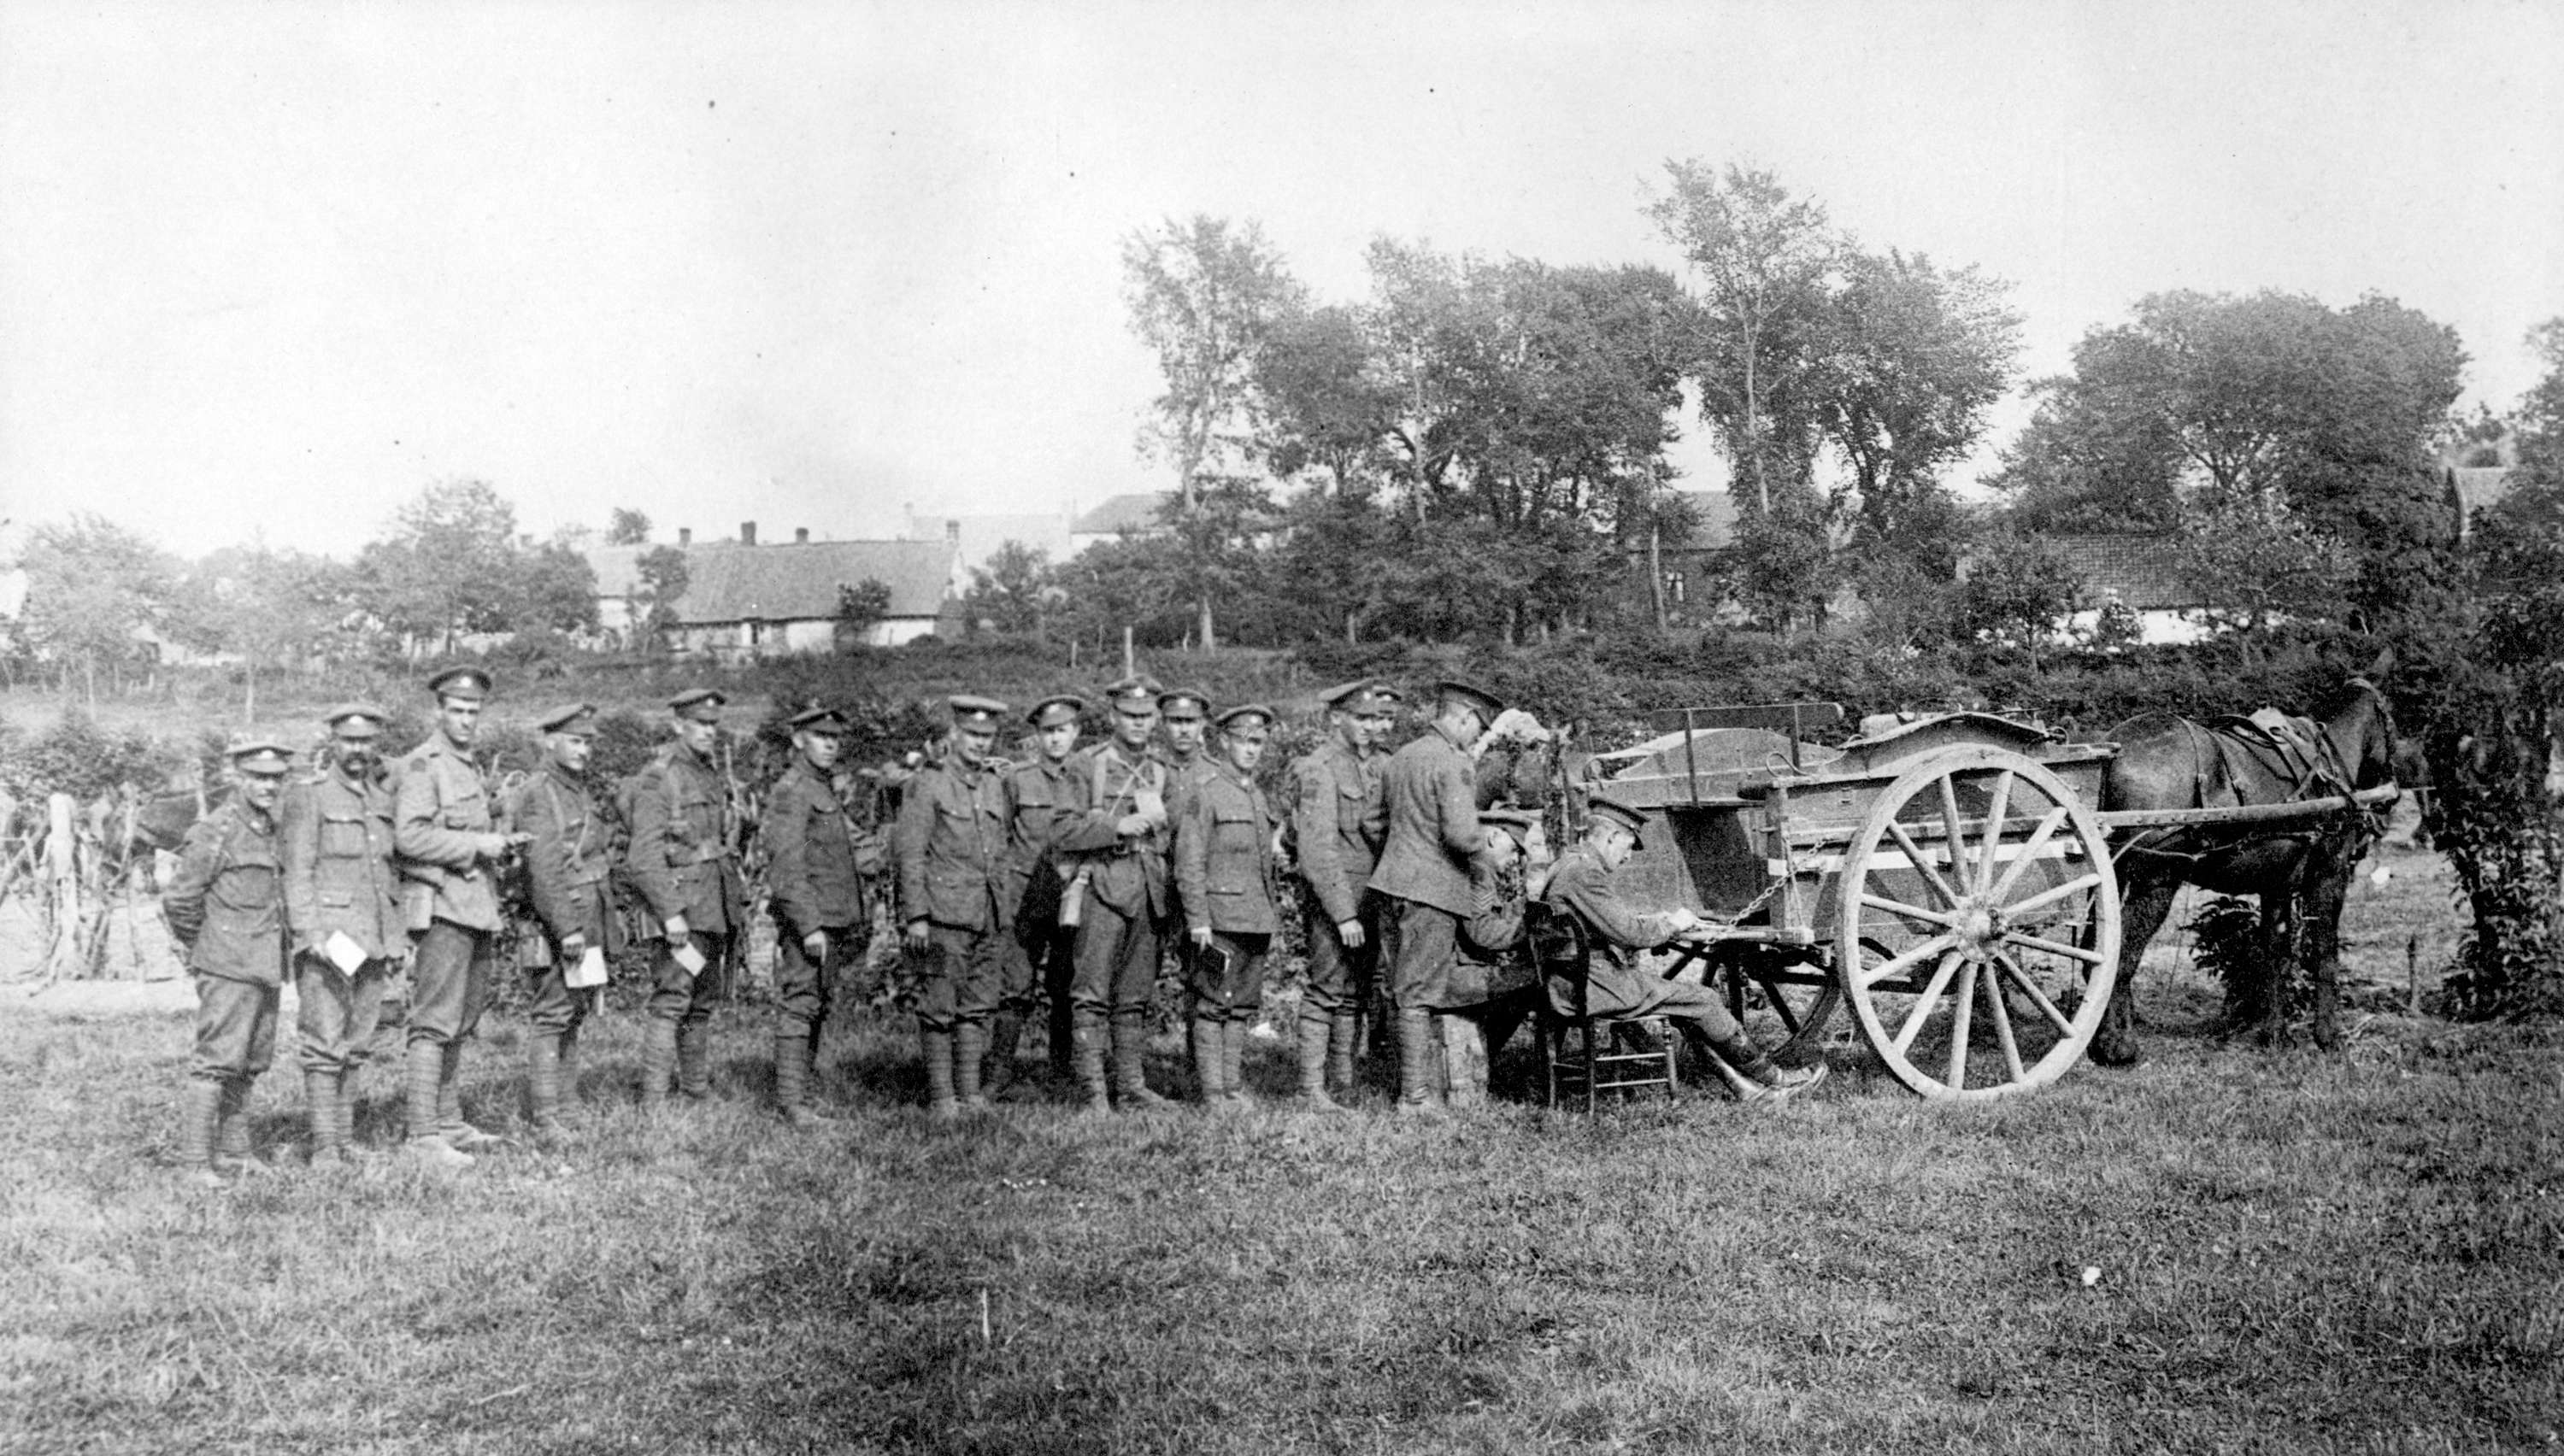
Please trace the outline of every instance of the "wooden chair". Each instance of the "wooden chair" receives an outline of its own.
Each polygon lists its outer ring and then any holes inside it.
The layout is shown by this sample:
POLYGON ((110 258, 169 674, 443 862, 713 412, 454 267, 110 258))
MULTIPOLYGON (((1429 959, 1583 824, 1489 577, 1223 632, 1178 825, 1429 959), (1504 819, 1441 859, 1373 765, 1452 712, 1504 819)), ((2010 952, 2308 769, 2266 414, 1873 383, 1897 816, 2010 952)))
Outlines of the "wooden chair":
POLYGON ((1603 1091, 1627 1095, 1639 1089, 1662 1088, 1669 1101, 1677 1097, 1676 1036, 1666 1017, 1596 1015, 1587 1010, 1591 947, 1587 930, 1574 913, 1534 904, 1530 909, 1530 939, 1544 983, 1538 1013, 1548 1107, 1557 1108, 1562 1088, 1583 1093, 1585 1112, 1594 1113, 1603 1091), (1654 1048, 1635 1050, 1619 1046, 1620 1030, 1639 1029, 1656 1040, 1654 1048), (1553 984, 1569 987, 1571 1013, 1560 1013, 1548 991, 1553 984))

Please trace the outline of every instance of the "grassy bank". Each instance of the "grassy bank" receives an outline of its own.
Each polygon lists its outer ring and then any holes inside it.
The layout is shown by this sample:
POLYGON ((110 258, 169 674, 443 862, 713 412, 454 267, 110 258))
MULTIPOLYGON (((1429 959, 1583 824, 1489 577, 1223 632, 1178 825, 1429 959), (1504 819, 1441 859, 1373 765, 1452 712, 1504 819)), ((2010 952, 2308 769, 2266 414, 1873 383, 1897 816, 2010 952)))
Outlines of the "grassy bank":
MULTIPOLYGON (((0 1450, 51 1451, 2545 1451, 2564 1430, 2564 1059, 2553 1036, 2408 1020, 2388 1009, 2403 974, 2403 934, 2437 892, 2410 855, 2398 878, 2354 901, 2355 1035, 2342 1055, 2226 1045, 2201 1021, 2214 989, 2169 965, 2148 978, 2149 1061, 2126 1074, 2085 1067, 2040 1094, 1985 1109, 1919 1105, 1840 1046, 1834 1083, 1776 1115, 1708 1099, 1585 1120, 1514 1104, 1439 1126, 1262 1113, 1086 1121, 1037 1105, 948 1129, 927 1123, 903 1020, 846 1026, 828 1049, 827 1094, 852 1120, 826 1136, 791 1137, 765 1116, 762 1011, 741 1006, 723 1020, 715 1102, 656 1126, 618 1104, 573 1154, 505 1153, 450 1181, 394 1167, 328 1176, 294 1167, 216 1194, 191 1192, 157 1162, 187 1038, 181 1018, 79 1022, 0 1014, 0 1450)), ((515 1127, 521 1025, 500 1016, 470 1061, 467 1104, 485 1123, 515 1127)), ((593 1038, 589 1090, 612 1093, 637 1065, 634 1018, 614 1014, 593 1038)), ((299 1138, 300 1089, 272 1074, 256 1103, 271 1142, 299 1138)), ((1288 1083, 1279 1043, 1258 1042, 1251 1079, 1268 1096, 1288 1083)), ((388 1136, 388 1083, 369 1073, 366 1131, 388 1136)), ((1535 1069, 1519 1047, 1498 1069, 1518 1091, 1535 1069)), ((1155 1068, 1162 1086, 1177 1081, 1171 1039, 1155 1068)))

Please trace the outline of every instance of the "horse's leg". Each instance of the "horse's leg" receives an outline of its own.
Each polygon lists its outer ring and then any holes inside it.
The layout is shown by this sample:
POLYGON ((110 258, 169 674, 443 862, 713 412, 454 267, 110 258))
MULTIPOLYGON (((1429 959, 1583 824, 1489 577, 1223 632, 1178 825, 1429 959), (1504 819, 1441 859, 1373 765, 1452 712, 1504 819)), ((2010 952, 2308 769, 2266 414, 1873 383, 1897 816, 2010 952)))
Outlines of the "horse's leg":
POLYGON ((2291 987, 2297 984, 2301 950, 2297 939, 2302 921, 2300 911, 2301 871, 2293 866, 2259 891, 2261 952, 2256 974, 2230 1010, 2235 1033, 2249 1033, 2258 1046, 2268 1047, 2285 1043, 2291 987))
POLYGON ((2121 921, 2122 941, 2118 972, 2108 1006, 2088 1050, 2089 1059, 2100 1065, 2122 1067, 2136 1064, 2141 1054, 2134 1028, 2134 987, 2145 950, 2166 918, 2180 888, 2179 877, 2144 871, 2134 858, 2123 862, 2121 921))

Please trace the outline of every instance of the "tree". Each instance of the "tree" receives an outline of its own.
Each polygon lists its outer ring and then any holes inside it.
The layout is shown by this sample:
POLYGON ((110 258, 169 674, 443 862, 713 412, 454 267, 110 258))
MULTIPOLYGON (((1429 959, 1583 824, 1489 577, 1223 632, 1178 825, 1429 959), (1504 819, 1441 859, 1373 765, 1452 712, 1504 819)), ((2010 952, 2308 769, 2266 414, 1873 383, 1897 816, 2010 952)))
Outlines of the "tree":
POLYGON ((1740 516, 1732 590, 1751 615, 1786 634, 1800 622, 1821 619, 1834 585, 1824 512, 1812 493, 1803 488, 1779 495, 1771 511, 1740 516))
POLYGON ((963 599, 972 627, 983 622, 996 632, 1042 637, 1047 609, 1055 593, 1054 574, 1047 551, 1010 538, 999 545, 984 565, 971 568, 972 583, 963 599))
POLYGON ((834 630, 835 640, 841 652, 869 642, 874 627, 888 614, 892 601, 891 587, 876 578, 868 578, 856 584, 840 584, 834 630))
POLYGON ((2005 530, 1994 533, 1974 562, 1960 589, 1957 620, 1961 632, 2017 647, 2028 653, 2035 673, 2041 645, 2079 604, 2081 583, 2068 561, 2052 543, 2038 536, 2005 530))
POLYGON ((40 654, 82 671, 93 711, 96 705, 98 668, 108 666, 111 681, 116 666, 144 655, 143 630, 162 620, 175 594, 175 562, 135 532, 96 515, 84 514, 65 521, 40 524, 31 532, 22 563, 28 578, 22 625, 31 646, 40 654))
POLYGON ((1670 189, 1647 209, 1669 241, 1682 251, 1699 283, 1699 330, 1692 371, 1701 392, 1701 411, 1734 465, 1740 502, 1757 514, 1774 511, 1786 485, 1806 480, 1814 458, 1818 419, 1809 389, 1821 352, 1819 337, 1827 280, 1835 268, 1838 246, 1821 205, 1794 198, 1768 170, 1731 164, 1723 172, 1697 159, 1667 162, 1670 189))
POLYGON ((259 545, 221 548, 194 564, 180 584, 178 606, 170 615, 175 636, 201 651, 238 655, 244 667, 244 721, 256 718, 258 675, 263 671, 292 672, 327 655, 348 636, 348 622, 358 614, 352 569, 328 558, 259 545))
POLYGON ((2276 619, 2328 619, 2338 614, 2344 588, 2355 570, 2350 551, 2338 540, 2311 525, 2281 496, 2236 495, 2212 489, 2204 491, 2190 509, 2181 550, 2187 577, 2216 623, 2241 630, 2247 646, 2261 639, 2276 619))
POLYGON ((578 551, 555 541, 538 547, 518 532, 514 508, 485 481, 455 480, 432 484, 395 515, 391 535, 366 544, 355 566, 361 600, 388 629, 414 642, 436 642, 449 653, 458 634, 590 630, 596 625, 594 570, 578 551))
POLYGON ((652 527, 651 519, 638 509, 617 507, 612 510, 605 537, 605 544, 617 546, 646 544, 649 540, 652 527))
POLYGON ((645 644, 655 650, 665 646, 678 621, 677 606, 691 582, 689 559, 684 549, 663 544, 642 553, 635 561, 636 583, 627 600, 627 616, 645 644))
MULTIPOLYGON (((1258 375, 1259 356, 1281 317, 1300 307, 1302 291, 1253 222, 1234 228, 1226 221, 1198 214, 1186 224, 1169 220, 1154 232, 1133 235, 1123 245, 1126 289, 1134 329, 1156 354, 1166 389, 1152 404, 1153 422, 1142 438, 1147 452, 1175 466, 1180 515, 1190 519, 1213 480, 1235 478, 1247 463, 1266 410, 1258 375)), ((1213 597, 1207 591, 1195 597, 1202 648, 1216 648, 1213 597)), ((1222 577, 1218 562, 1202 561, 1191 574, 1207 583, 1222 577)), ((1207 524, 1182 538, 1215 541, 1225 534, 1219 525, 1207 524)))

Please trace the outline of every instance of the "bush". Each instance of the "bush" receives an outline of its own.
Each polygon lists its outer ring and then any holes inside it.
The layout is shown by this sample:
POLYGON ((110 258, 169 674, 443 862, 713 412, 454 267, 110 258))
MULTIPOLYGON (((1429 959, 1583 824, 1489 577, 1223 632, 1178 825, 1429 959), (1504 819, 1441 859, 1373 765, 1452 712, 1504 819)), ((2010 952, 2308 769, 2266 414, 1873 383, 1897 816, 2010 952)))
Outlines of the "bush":
POLYGON ((22 800, 40 800, 55 792, 65 792, 86 803, 124 785, 157 786, 183 771, 190 755, 176 745, 161 742, 136 728, 113 732, 102 728, 85 713, 74 709, 41 733, 23 739, 13 732, 0 738, 0 785, 22 800))

